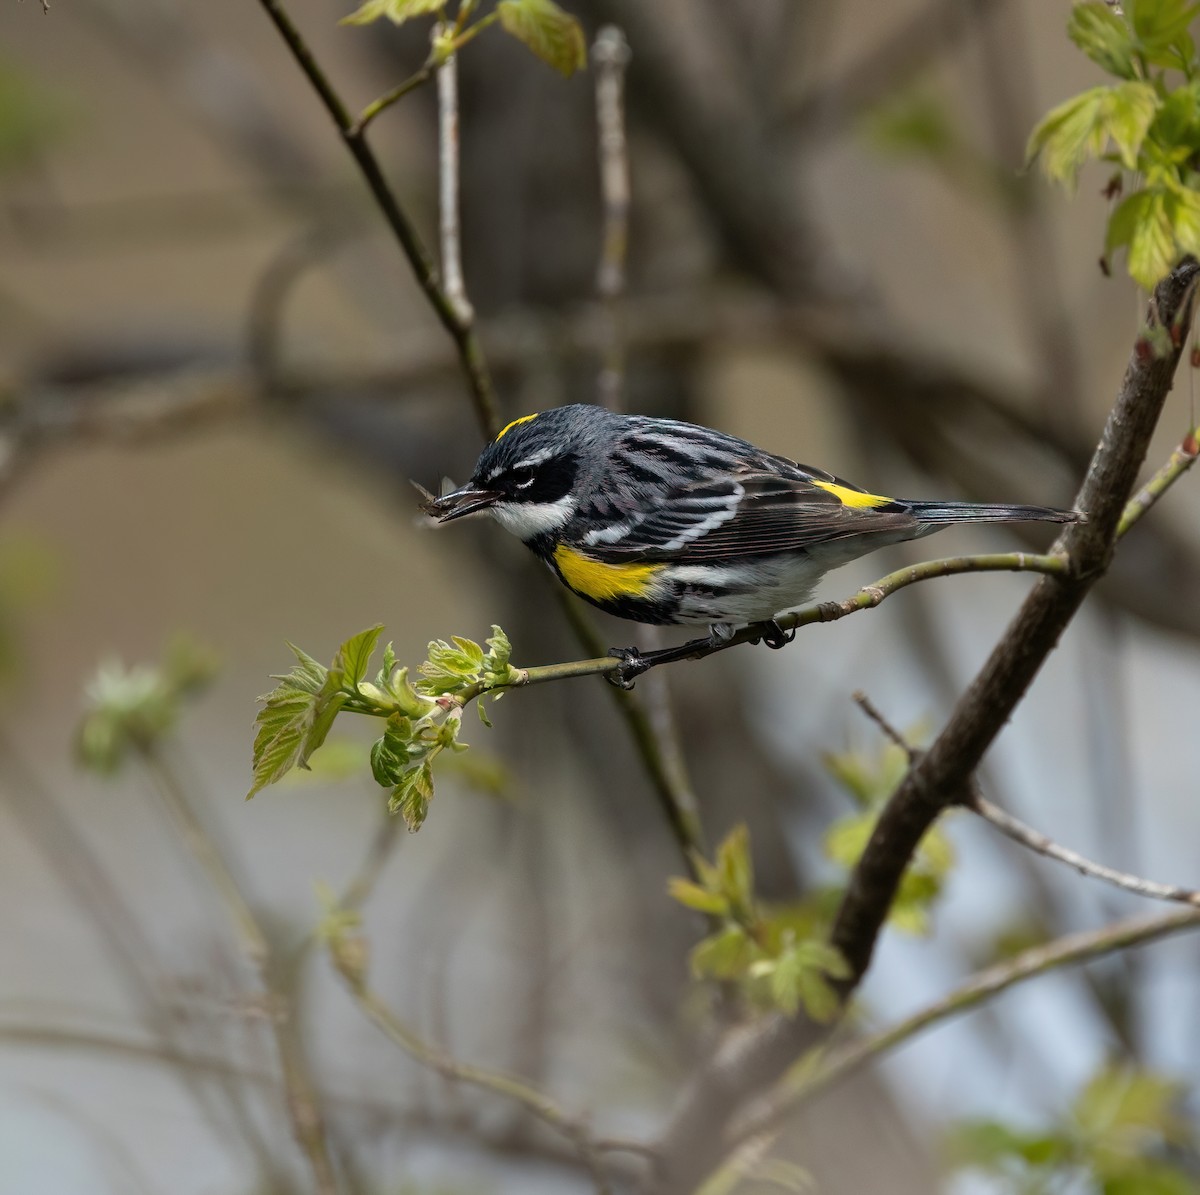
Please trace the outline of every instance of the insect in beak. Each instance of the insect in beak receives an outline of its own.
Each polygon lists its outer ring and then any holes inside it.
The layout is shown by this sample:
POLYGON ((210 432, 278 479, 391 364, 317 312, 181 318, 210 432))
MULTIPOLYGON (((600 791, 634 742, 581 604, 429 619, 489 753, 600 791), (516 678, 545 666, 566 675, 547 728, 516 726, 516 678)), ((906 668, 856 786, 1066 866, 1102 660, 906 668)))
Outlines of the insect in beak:
POLYGON ((504 496, 502 492, 485 490, 469 483, 449 493, 436 497, 418 486, 425 499, 421 508, 423 512, 435 518, 440 524, 486 509, 504 496))

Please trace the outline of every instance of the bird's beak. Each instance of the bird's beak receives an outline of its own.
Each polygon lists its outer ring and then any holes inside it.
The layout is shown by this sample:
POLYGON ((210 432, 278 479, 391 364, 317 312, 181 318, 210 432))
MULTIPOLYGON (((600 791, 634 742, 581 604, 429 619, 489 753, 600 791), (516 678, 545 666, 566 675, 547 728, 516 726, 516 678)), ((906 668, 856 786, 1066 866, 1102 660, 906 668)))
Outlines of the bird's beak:
POLYGON ((501 492, 482 489, 468 483, 460 488, 436 498, 429 498, 423 506, 424 512, 437 519, 439 523, 450 521, 487 508, 504 496, 501 492))

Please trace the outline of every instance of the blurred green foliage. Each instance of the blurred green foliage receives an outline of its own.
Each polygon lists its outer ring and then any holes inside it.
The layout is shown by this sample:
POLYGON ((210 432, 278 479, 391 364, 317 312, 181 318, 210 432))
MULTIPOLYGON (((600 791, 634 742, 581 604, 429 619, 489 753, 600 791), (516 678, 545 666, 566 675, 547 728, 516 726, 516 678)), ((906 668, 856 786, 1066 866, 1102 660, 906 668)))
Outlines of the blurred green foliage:
POLYGON ((116 660, 104 662, 86 688, 87 707, 76 735, 76 756, 83 766, 105 776, 116 773, 132 753, 147 753, 160 744, 177 727, 185 701, 203 690, 217 673, 218 663, 214 652, 184 637, 177 637, 168 647, 160 664, 127 666, 116 660))
POLYGON ((68 121, 66 107, 59 91, 43 90, 22 71, 0 59, 0 172, 27 165, 61 133, 68 121))
POLYGON ((756 899, 748 830, 739 825, 722 841, 713 863, 696 858, 697 881, 674 876, 667 887, 673 898, 688 907, 709 915, 715 927, 691 952, 691 965, 694 976, 735 983, 753 1005, 795 1015, 801 1007, 815 1020, 828 1021, 838 1012, 838 997, 829 981, 844 978, 850 973, 840 954, 817 934, 815 923, 802 911, 799 918, 789 909, 771 909, 756 899))
POLYGON ((1194 1119, 1184 1113, 1182 1085, 1161 1076, 1126 1065, 1107 1065, 1087 1083, 1064 1114, 1039 1130, 1019 1130, 998 1121, 985 1120, 962 1123, 950 1136, 950 1160, 955 1169, 978 1170, 1002 1180, 1014 1195, 1043 1195, 1068 1191, 1075 1195, 1200 1195, 1200 1144, 1194 1119))

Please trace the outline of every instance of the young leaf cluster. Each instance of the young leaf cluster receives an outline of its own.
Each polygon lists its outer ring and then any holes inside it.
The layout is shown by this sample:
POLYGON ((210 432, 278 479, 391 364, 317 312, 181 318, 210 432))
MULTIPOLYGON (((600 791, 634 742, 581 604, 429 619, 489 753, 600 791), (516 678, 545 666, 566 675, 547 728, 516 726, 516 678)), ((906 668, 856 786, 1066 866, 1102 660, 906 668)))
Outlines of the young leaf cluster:
POLYGON ((435 15, 449 27, 434 49, 434 64, 440 64, 489 26, 496 23, 543 61, 567 77, 587 66, 586 42, 579 22, 552 0, 499 0, 492 12, 471 23, 470 19, 478 6, 477 0, 459 0, 452 23, 448 23, 449 0, 366 0, 357 10, 343 19, 343 23, 365 25, 384 18, 398 25, 420 16, 435 15))
POLYGON ((491 690, 518 682, 521 673, 510 664, 511 644, 501 628, 494 626, 486 648, 464 637, 430 643, 428 659, 418 666, 421 677, 414 685, 408 678, 408 669, 398 667, 392 643, 385 645, 380 669, 369 680, 370 665, 383 627, 375 625, 343 642, 328 669, 291 644, 298 665, 288 674, 275 677, 279 685, 259 699, 264 704, 256 719, 251 796, 296 768, 306 768, 313 753, 323 744, 336 717, 343 711, 386 719, 384 733, 370 748, 370 766, 377 783, 389 789, 389 811, 400 814, 411 831, 421 828, 434 791, 433 762, 444 751, 458 752, 467 749, 458 739, 465 702, 478 699, 482 719, 487 723, 481 701, 491 690))
POLYGON ((756 900, 748 831, 740 825, 721 843, 714 863, 697 858, 698 881, 675 877, 669 883, 669 893, 683 905, 709 915, 717 927, 693 949, 690 962, 694 976, 736 983, 747 998, 757 1006, 777 1009, 792 1017, 802 1007, 812 1019, 825 1022, 837 1014, 838 998, 830 981, 847 977, 849 972, 843 957, 821 937, 808 935, 787 910, 773 911, 756 900))
MULTIPOLYGON (((829 753, 824 758, 826 768, 856 802, 859 810, 836 821, 825 834, 824 849, 828 858, 848 872, 854 868, 865 849, 884 806, 908 769, 908 757, 898 745, 888 742, 874 758, 859 752, 829 753)), ((954 849, 939 825, 925 835, 902 881, 888 915, 889 925, 915 935, 929 932, 930 912, 955 861, 954 849)))
POLYGON ((178 722, 184 700, 199 693, 217 673, 216 655, 186 639, 178 639, 168 647, 160 664, 126 667, 117 660, 103 663, 85 689, 87 707, 76 734, 76 755, 82 765, 105 776, 117 772, 131 753, 146 753, 171 733, 178 722))
POLYGON ((997 1121, 975 1121, 958 1126, 951 1139, 951 1157, 957 1168, 979 1170, 1005 1181, 1004 1190, 1029 1194, 1068 1190, 1093 1195, 1197 1195, 1200 1189, 1195 1173, 1200 1143, 1194 1123, 1182 1113, 1182 1086, 1154 1073, 1125 1066, 1105 1066, 1086 1084, 1066 1113, 1044 1129, 1021 1130, 997 1121))
POLYGON ((1127 0, 1119 7, 1095 0, 1075 4, 1067 30, 1079 49, 1119 82, 1090 88, 1052 109, 1035 128, 1028 142, 1028 161, 1038 160, 1047 177, 1073 189, 1084 162, 1096 157, 1118 168, 1108 190, 1113 196, 1129 191, 1110 215, 1106 235, 1104 264, 1115 250, 1125 249, 1128 273, 1141 285, 1150 290, 1185 254, 1200 254, 1200 64, 1190 26, 1200 7, 1189 0, 1127 0), (1126 175, 1137 185, 1126 187, 1126 175))

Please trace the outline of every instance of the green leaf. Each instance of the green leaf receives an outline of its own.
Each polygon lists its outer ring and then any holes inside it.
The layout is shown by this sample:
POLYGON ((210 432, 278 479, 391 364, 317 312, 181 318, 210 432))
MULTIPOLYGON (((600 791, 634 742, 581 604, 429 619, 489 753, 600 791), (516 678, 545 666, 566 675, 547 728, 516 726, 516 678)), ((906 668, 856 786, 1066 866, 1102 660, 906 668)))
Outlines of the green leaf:
POLYGON ((280 682, 275 689, 258 699, 265 704, 254 720, 257 728, 252 755, 253 783, 246 796, 247 800, 267 786, 279 780, 295 766, 301 766, 324 739, 341 703, 335 703, 337 676, 290 642, 289 647, 297 659, 297 667, 287 674, 273 678, 280 682))
POLYGON ((1162 1076, 1124 1066, 1105 1067, 1092 1078, 1078 1097, 1072 1111, 1074 1120, 1085 1135, 1102 1141, 1106 1148, 1124 1148, 1127 1153, 1133 1153, 1155 1140, 1175 1140, 1187 1131, 1179 1112, 1180 1084, 1162 1076))
POLYGON ((758 960, 760 951, 740 925, 730 925, 699 942, 691 952, 690 963, 693 974, 698 978, 736 979, 744 977, 753 963, 758 960))
POLYGON ((682 877, 671 877, 668 882, 668 893, 673 899, 687 907, 704 913, 722 916, 729 912, 729 902, 721 893, 708 890, 682 877))
MULTIPOLYGON (((284 677, 272 677, 287 684, 291 684, 304 691, 315 693, 319 692, 326 682, 328 670, 301 649, 289 642, 287 645, 297 659, 299 666, 284 677)), ((268 700, 268 697, 260 697, 259 700, 268 700)))
POLYGON ((342 644, 335 658, 334 667, 343 673, 344 685, 354 688, 366 677, 369 663, 383 628, 382 624, 378 624, 357 634, 342 644))
POLYGON ((567 77, 579 70, 586 69, 587 53, 583 31, 577 20, 551 0, 501 0, 496 9, 502 26, 508 33, 522 42, 538 57, 567 77))
POLYGON ((446 0, 367 0, 353 13, 341 19, 340 24, 364 25, 372 23, 382 18, 386 18, 395 24, 399 25, 415 17, 442 12, 445 6, 446 0))
POLYGON ((1159 190, 1146 190, 1129 197, 1121 206, 1131 205, 1132 226, 1128 246, 1127 268, 1131 276, 1142 286, 1150 291, 1171 269, 1178 257, 1165 193, 1159 190))
POLYGON ((1200 254, 1200 193, 1190 190, 1180 190, 1170 191, 1167 196, 1167 212, 1178 254, 1200 254))
POLYGON ((520 680, 521 672, 510 664, 511 644, 505 632, 498 625, 492 624, 492 637, 486 640, 488 651, 484 661, 483 669, 484 677, 494 686, 515 684, 520 680))
POLYGON ((433 779, 431 764, 427 761, 405 772, 392 792, 389 802, 389 811, 402 816, 409 831, 414 833, 418 831, 426 818, 433 793, 433 779))
POLYGON ((1159 94, 1151 84, 1140 82, 1126 82, 1112 89, 1104 104, 1108 133, 1118 150, 1121 162, 1128 170, 1137 169, 1139 152, 1160 105, 1159 94))
POLYGON ((257 714, 256 723, 258 728, 253 747, 253 783, 246 796, 247 801, 264 788, 280 779, 295 766, 299 759, 315 715, 316 695, 297 694, 293 699, 270 702, 257 714))
POLYGON ((310 757, 323 744, 334 721, 348 697, 344 692, 334 692, 324 697, 319 697, 315 703, 312 720, 304 739, 296 763, 298 767, 307 768, 310 757))
POLYGON ((1134 50, 1129 28, 1110 6, 1100 0, 1091 0, 1091 2, 1075 4, 1068 22, 1068 36, 1090 58, 1108 72, 1121 78, 1130 79, 1134 77, 1134 50))
POLYGON ((1034 129, 1027 144, 1026 159, 1029 165, 1036 157, 1049 178, 1069 188, 1074 187, 1080 169, 1088 158, 1102 153, 1108 136, 1104 121, 1110 88, 1096 87, 1074 96, 1051 110, 1034 129))
POLYGON ((393 644, 390 640, 386 645, 383 652, 382 666, 376 677, 376 685, 382 689, 387 689, 397 664, 397 660, 394 650, 393 644))
POLYGON ((1200 5, 1186 0, 1125 0, 1124 8, 1143 54, 1159 65, 1178 65, 1173 57, 1159 63, 1157 56, 1168 50, 1171 45, 1188 32, 1188 27, 1200 9, 1200 5))
POLYGON ((749 844, 749 833, 745 824, 737 826, 730 832, 719 846, 716 859, 721 891, 725 894, 734 913, 748 917, 752 915, 754 904, 754 889, 753 868, 749 844))
POLYGON ((836 820, 825 833, 823 843, 825 853, 830 860, 848 869, 855 866, 864 851, 877 819, 875 812, 852 815, 836 820))
POLYGON ((1020 1132, 1001 1122, 986 1120, 964 1122, 954 1127, 948 1143, 951 1159, 958 1166, 972 1166, 1004 1173, 1007 1160, 1017 1159, 1038 1168, 1055 1166, 1071 1156, 1072 1145, 1064 1136, 1020 1132))

